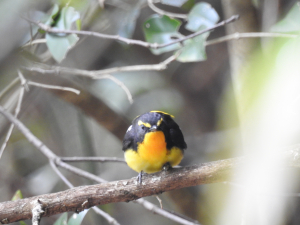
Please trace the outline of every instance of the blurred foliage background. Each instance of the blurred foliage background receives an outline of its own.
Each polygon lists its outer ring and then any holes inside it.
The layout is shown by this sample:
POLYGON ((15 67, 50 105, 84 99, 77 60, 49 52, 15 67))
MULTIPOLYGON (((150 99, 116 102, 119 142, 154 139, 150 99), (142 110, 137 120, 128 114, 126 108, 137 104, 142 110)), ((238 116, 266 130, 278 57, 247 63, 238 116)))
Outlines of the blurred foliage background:
MULTIPOLYGON (((252 104, 259 97, 269 78, 271 69, 283 44, 273 38, 232 40, 228 48, 226 41, 206 47, 206 61, 183 63, 176 61, 169 64, 167 69, 160 71, 142 71, 113 73, 114 77, 123 82, 133 96, 133 104, 129 102, 126 94, 122 88, 110 79, 95 79, 63 74, 44 74, 23 70, 25 77, 30 80, 47 84, 75 87, 81 90, 80 95, 30 86, 24 97, 19 115, 20 120, 58 156, 105 156, 122 158, 121 141, 131 120, 138 115, 151 110, 162 110, 174 115, 184 134, 188 147, 181 165, 189 165, 243 155, 242 149, 233 150, 241 138, 238 132, 239 126, 239 113, 252 104), (235 102, 241 98, 244 104, 241 111, 235 102), (239 81, 249 84, 241 91, 239 81)), ((17 69, 27 66, 28 61, 86 70, 97 70, 122 66, 134 65, 157 64, 169 57, 170 53, 154 55, 149 49, 112 40, 82 36, 60 64, 54 60, 45 44, 23 47, 30 37, 30 25, 23 18, 38 12, 49 13, 55 4, 72 6, 80 14, 82 30, 89 30, 141 40, 145 40, 143 32, 143 23, 154 13, 143 0, 115 0, 63 1, 4 0, 0 2, 1 34, 0 57, 0 94, 17 76, 17 69)), ((24 197, 28 197, 63 190, 67 187, 52 170, 46 158, 26 140, 16 128, 0 161, 0 201, 9 201, 19 188, 24 197)), ((292 0, 255 1, 235 0, 208 0, 219 16, 221 21, 237 13, 241 17, 238 22, 215 30, 210 34, 208 41, 223 36, 235 32, 267 32, 288 13, 296 1, 292 0)), ((226 194, 231 185, 225 184, 211 184, 169 192, 162 194, 163 206, 199 221, 204 224, 219 224, 218 215, 223 213, 226 202, 226 194)), ((116 203, 100 207, 123 224, 175 224, 165 218, 153 214, 136 204, 126 203, 116 203)), ((137 175, 125 163, 72 163, 109 181, 130 178, 137 175)), ((13 113, 21 86, 15 85, 1 97, 0 103, 13 113)), ((189 0, 180 8, 157 3, 160 8, 170 12, 181 13, 188 13, 198 1, 189 0)), ((286 218, 284 224, 299 224, 298 212, 299 202, 295 200, 293 211, 286 218)), ((108 224, 105 220, 90 211, 82 224, 108 224)), ((62 171, 75 186, 91 184, 91 182, 66 171, 62 171)), ((0 144, 4 141, 9 124, 1 115, 0 120, 0 144)), ((55 216, 50 218, 43 218, 41 224, 52 224, 59 217, 55 216)), ((180 31, 184 36, 191 33, 181 26, 180 31)), ((147 197, 149 201, 158 204, 155 197, 147 197)))

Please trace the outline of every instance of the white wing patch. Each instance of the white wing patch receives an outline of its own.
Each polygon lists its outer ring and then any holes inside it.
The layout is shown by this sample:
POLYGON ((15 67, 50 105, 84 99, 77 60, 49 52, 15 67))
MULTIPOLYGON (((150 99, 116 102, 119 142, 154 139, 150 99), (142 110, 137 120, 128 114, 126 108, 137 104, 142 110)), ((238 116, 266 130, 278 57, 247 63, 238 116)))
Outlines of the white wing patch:
POLYGON ((126 132, 127 133, 128 132, 132 129, 132 125, 130 126, 129 127, 126 132))

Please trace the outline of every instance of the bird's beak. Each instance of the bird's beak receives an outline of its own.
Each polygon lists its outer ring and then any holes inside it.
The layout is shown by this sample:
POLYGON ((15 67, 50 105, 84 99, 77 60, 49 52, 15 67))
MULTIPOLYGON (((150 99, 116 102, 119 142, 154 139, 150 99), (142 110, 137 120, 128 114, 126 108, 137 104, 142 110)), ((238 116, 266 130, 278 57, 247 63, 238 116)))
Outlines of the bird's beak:
POLYGON ((158 131, 156 130, 158 129, 156 125, 153 125, 150 129, 151 133, 152 132, 158 131))

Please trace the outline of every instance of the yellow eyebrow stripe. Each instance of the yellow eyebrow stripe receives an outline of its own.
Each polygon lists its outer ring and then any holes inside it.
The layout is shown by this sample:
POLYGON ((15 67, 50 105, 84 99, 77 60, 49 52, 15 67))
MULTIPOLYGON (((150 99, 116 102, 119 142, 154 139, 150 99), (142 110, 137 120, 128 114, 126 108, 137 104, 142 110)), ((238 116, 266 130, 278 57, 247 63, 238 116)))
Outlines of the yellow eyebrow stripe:
POLYGON ((157 127, 159 127, 163 120, 162 117, 157 123, 157 127))
POLYGON ((139 119, 138 124, 139 126, 144 125, 146 127, 151 128, 151 125, 149 123, 145 123, 140 120, 139 119))
POLYGON ((175 118, 173 115, 166 113, 162 111, 149 111, 151 112, 155 112, 160 113, 171 116, 173 118, 175 118))

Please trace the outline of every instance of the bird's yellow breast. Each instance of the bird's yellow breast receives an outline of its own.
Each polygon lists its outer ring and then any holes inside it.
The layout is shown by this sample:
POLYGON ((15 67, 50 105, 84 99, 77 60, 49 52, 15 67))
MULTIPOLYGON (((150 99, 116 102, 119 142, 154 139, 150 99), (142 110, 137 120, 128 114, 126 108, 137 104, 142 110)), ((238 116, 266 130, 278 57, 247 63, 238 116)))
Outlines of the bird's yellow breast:
POLYGON ((165 163, 169 162, 173 166, 178 165, 183 157, 183 153, 178 147, 174 147, 168 151, 167 147, 164 134, 162 131, 157 131, 155 132, 150 132, 145 134, 144 141, 138 144, 137 152, 131 149, 125 151, 125 159, 129 167, 138 172, 143 171, 147 173, 152 173, 160 171, 165 163))

